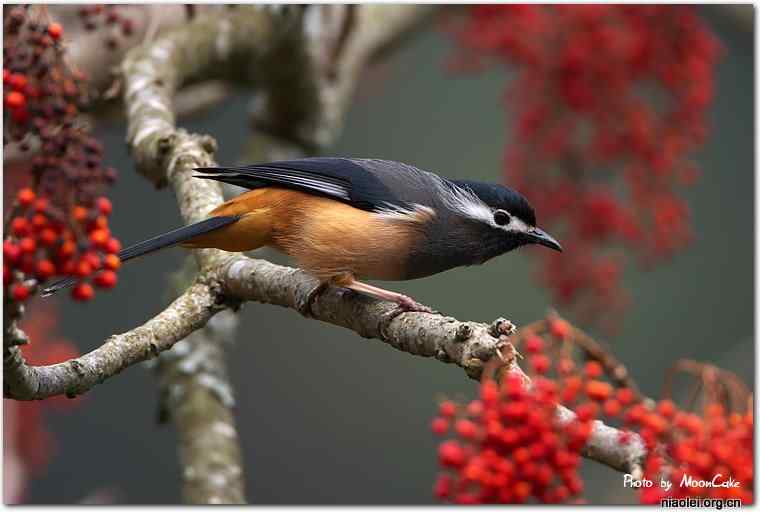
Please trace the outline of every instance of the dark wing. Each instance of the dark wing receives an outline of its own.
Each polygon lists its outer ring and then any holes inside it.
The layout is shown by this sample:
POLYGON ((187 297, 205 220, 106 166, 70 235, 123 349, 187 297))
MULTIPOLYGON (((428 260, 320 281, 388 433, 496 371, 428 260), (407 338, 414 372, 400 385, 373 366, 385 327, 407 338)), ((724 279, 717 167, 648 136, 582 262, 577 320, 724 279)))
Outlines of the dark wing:
POLYGON ((368 159, 354 159, 334 157, 317 157, 236 167, 218 167, 196 168, 198 172, 219 175, 198 177, 213 179, 250 189, 272 186, 293 189, 342 201, 360 209, 371 211, 394 209, 412 210, 415 205, 431 205, 431 183, 442 180, 432 174, 398 162, 368 159))

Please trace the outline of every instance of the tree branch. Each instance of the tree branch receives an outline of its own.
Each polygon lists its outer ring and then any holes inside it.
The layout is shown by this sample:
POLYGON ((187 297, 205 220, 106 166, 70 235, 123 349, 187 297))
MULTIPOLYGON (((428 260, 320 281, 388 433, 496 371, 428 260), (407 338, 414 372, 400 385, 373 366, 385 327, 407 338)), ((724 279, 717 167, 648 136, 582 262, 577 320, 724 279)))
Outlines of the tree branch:
POLYGON ((112 336, 100 347, 82 356, 53 365, 43 366, 29 366, 22 360, 4 359, 5 397, 21 400, 37 400, 63 394, 72 397, 87 391, 130 366, 145 360, 153 358, 204 325, 213 315, 226 307, 217 301, 218 297, 212 290, 213 283, 198 282, 192 286, 162 312, 141 326, 122 334, 112 336))
MULTIPOLYGON (((424 357, 432 357, 461 366, 471 378, 480 378, 484 363, 507 346, 506 336, 511 323, 500 319, 490 325, 474 322, 461 322, 451 317, 417 312, 403 313, 399 315, 395 304, 370 298, 342 288, 328 288, 311 302, 309 310, 312 318, 349 329, 366 338, 376 338, 401 351, 424 357)), ((224 293, 236 299, 253 301, 286 307, 304 311, 310 293, 320 282, 300 270, 281 266, 265 261, 236 256, 220 267, 216 276, 224 293)))

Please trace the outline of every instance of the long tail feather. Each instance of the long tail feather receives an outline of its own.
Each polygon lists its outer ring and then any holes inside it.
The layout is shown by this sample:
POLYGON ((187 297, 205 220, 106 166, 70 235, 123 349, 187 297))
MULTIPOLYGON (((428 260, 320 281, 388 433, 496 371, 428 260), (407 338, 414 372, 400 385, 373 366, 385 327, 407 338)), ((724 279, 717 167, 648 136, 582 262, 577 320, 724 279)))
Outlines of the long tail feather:
MULTIPOLYGON (((118 255, 122 263, 130 260, 156 251, 182 243, 195 237, 215 230, 233 223, 239 220, 239 216, 215 216, 194 224, 184 226, 149 239, 139 242, 120 251, 118 255)), ((47 297, 80 281, 78 277, 68 277, 54 283, 41 291, 41 297, 47 297)))

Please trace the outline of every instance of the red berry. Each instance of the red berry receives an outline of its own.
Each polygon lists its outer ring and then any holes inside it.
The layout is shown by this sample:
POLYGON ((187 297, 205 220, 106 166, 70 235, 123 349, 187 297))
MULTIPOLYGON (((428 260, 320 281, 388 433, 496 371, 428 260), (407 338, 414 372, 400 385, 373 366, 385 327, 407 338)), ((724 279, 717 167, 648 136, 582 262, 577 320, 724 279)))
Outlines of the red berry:
POLYGON ((49 202, 47 198, 41 197, 35 201, 34 206, 35 210, 39 212, 42 212, 46 210, 48 206, 49 202))
POLYGON ((51 261, 47 259, 43 259, 38 261, 36 267, 36 275, 42 280, 48 279, 54 275, 56 271, 55 265, 51 261))
POLYGON ((603 375, 603 369, 601 365, 598 361, 588 361, 585 366, 585 374, 591 378, 595 378, 599 377, 603 375))
POLYGON ((575 368, 575 364, 573 360, 568 358, 561 358, 558 363, 557 368, 559 373, 565 375, 572 373, 575 368))
POLYGON ((453 417, 456 413, 456 406, 453 402, 449 401, 442 401, 439 406, 439 412, 440 416, 445 418, 449 418, 453 417))
POLYGON ((445 475, 441 475, 436 481, 434 488, 434 494, 437 498, 441 499, 445 499, 451 494, 451 490, 452 486, 451 478, 445 475))
POLYGON ((88 232, 95 230, 100 229, 104 230, 108 232, 109 231, 107 218, 99 214, 95 219, 88 224, 88 232))
POLYGON ((42 229, 47 225, 48 221, 47 217, 40 213, 36 213, 32 218, 32 226, 35 231, 38 231, 42 229))
POLYGON ((91 242, 97 246, 104 246, 107 242, 110 237, 109 231, 101 229, 96 229, 91 232, 89 236, 91 242))
POLYGON ((463 448, 456 442, 452 440, 441 443, 439 447, 439 461, 443 466, 455 468, 461 467, 465 461, 465 454, 463 448))
POLYGON ((30 293, 29 288, 25 285, 21 283, 17 283, 12 286, 11 290, 11 294, 14 300, 20 302, 25 300, 29 297, 30 293))
POLYGON ((96 252, 90 251, 85 253, 83 257, 88 263, 92 266, 93 270, 98 270, 102 267, 102 262, 100 256, 96 252))
POLYGON ((530 459, 530 453, 528 449, 524 447, 520 447, 515 449, 513 453, 512 457, 517 464, 523 464, 527 463, 530 459))
POLYGON ((616 399, 608 399, 603 406, 604 411, 607 416, 614 417, 618 416, 622 410, 622 406, 620 402, 616 399))
POLYGON ((15 217, 11 222, 11 230, 15 236, 20 237, 25 237, 31 232, 31 228, 28 220, 24 217, 15 217))
POLYGON ((96 200, 96 206, 100 213, 107 216, 112 212, 112 204, 108 198, 101 197, 96 200))
POLYGON ((36 240, 30 237, 26 237, 21 239, 19 243, 19 247, 22 253, 29 254, 36 252, 36 240))
POLYGON ((26 105, 26 100, 25 96, 21 93, 17 91, 12 91, 6 95, 5 102, 8 107, 13 110, 18 109, 26 105))
POLYGON ((23 92, 27 84, 27 77, 24 75, 19 73, 15 73, 10 75, 8 83, 12 89, 16 91, 23 92))
POLYGON ((104 264, 105 268, 112 270, 117 270, 121 266, 121 262, 118 256, 114 254, 107 254, 104 258, 104 264))
POLYGON ((471 440, 477 438, 477 426, 471 420, 467 419, 461 419, 457 421, 455 426, 456 432, 464 439, 471 440))
POLYGON ((76 221, 80 222, 84 222, 87 218, 89 214, 88 210, 84 207, 78 205, 73 207, 72 212, 72 216, 76 221))
POLYGON ((104 288, 112 288, 116 285, 117 281, 117 277, 116 273, 110 270, 105 270, 98 274, 94 279, 95 284, 99 287, 104 288))
POLYGON ((104 248, 106 252, 113 254, 117 254, 121 251, 122 247, 121 243, 117 238, 111 237, 106 243, 104 248))
POLYGON ((565 321, 561 319, 552 319, 549 324, 549 328, 551 332, 555 337, 559 339, 563 339, 567 337, 570 333, 570 325, 565 321))
POLYGON ((489 407, 496 403, 499 397, 499 390, 497 385, 495 381, 489 379, 481 382, 480 388, 480 397, 484 405, 489 407))
POLYGON ((526 353, 533 354, 538 353, 542 351, 544 347, 544 342, 542 338, 533 334, 531 334, 526 337, 524 345, 526 353))
POLYGON ((23 188, 18 192, 17 197, 18 203, 22 206, 26 207, 31 205, 34 201, 36 199, 36 195, 32 189, 28 188, 23 188))
POLYGON ((58 251, 57 256, 61 259, 67 259, 71 257, 75 253, 76 249, 76 244, 70 240, 66 240, 61 246, 58 251))
POLYGON ((468 404, 466 409, 468 414, 473 417, 477 417, 481 415, 483 411, 483 403, 479 400, 473 400, 468 404))
POLYGON ((549 369, 551 365, 551 361, 548 356, 542 355, 536 355, 531 358, 531 364, 534 370, 538 374, 545 374, 549 369))
POLYGON ((443 435, 447 432, 449 424, 447 419, 440 417, 433 419, 431 424, 431 428, 432 432, 439 435, 443 435))
POLYGON ((3 282, 6 286, 11 282, 12 278, 12 273, 8 266, 5 264, 3 264, 3 282))
POLYGON ((21 251, 19 247, 8 239, 3 242, 3 251, 4 261, 13 263, 17 261, 21 255, 21 251))
POLYGON ((71 295, 73 299, 80 301, 86 301, 91 300, 94 296, 94 291, 93 287, 89 284, 85 282, 81 282, 72 289, 71 295))
POLYGON ((633 402, 635 398, 635 394, 631 389, 627 388, 620 388, 617 392, 617 398, 619 402, 623 405, 627 405, 633 402))
POLYGON ((596 414, 597 410, 597 406, 592 403, 585 403, 577 406, 575 411, 577 416, 580 421, 590 421, 596 414))
POLYGON ((53 40, 58 40, 62 37, 63 31, 61 24, 55 22, 48 25, 47 32, 53 40))
POLYGON ((89 276, 92 272, 92 266, 86 259, 82 259, 76 264, 75 271, 76 275, 81 277, 85 277, 89 276))
POLYGON ((613 390, 610 384, 605 382, 592 380, 587 383, 586 388, 586 395, 591 399, 598 401, 600 401, 608 399, 612 393, 613 390))
POLYGON ((58 239, 58 235, 54 229, 48 227, 42 230, 39 235, 39 239, 41 243, 47 246, 53 245, 58 239))
POLYGON ((663 399, 665 400, 660 401, 657 406, 657 410, 659 414, 666 418, 672 417, 675 413, 676 409, 675 405, 673 401, 668 399, 663 399))

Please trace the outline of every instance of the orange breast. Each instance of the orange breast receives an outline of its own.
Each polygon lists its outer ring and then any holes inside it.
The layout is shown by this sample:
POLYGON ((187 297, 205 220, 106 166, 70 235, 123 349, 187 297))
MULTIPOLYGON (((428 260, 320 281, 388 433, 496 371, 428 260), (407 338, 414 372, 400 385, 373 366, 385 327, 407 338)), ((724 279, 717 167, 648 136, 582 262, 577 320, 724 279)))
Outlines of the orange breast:
POLYGON ((400 280, 404 275, 409 247, 420 237, 425 218, 421 216, 417 219, 393 219, 374 213, 364 211, 334 200, 296 193, 295 204, 290 206, 287 218, 280 222, 284 226, 273 228, 274 245, 297 260, 299 266, 324 281, 347 273, 359 279, 400 280))
POLYGON ((334 200, 285 189, 265 188, 250 191, 228 201, 212 212, 211 215, 241 215, 239 221, 224 228, 198 237, 187 243, 187 247, 200 248, 212 247, 228 251, 249 251, 267 244, 295 258, 299 266, 320 279, 326 280, 348 274, 360 279, 399 280, 405 273, 407 255, 411 246, 423 233, 424 222, 430 218, 421 212, 418 216, 399 218, 364 211, 334 200))

